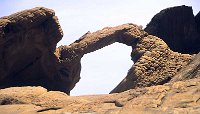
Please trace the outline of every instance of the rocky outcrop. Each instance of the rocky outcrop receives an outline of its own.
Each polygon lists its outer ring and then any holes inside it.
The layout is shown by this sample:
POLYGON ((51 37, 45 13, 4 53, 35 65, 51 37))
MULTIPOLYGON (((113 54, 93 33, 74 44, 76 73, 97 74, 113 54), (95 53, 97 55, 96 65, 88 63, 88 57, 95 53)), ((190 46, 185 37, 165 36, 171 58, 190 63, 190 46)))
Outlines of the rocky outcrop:
POLYGON ((191 54, 198 53, 200 50, 200 32, 198 32, 198 30, 197 26, 199 23, 200 22, 197 23, 198 18, 198 14, 195 18, 192 11, 192 7, 185 6, 183 5, 184 6, 179 6, 165 9, 161 11, 153 17, 151 21, 147 26, 145 29, 145 31, 162 39, 167 43, 171 50, 182 53, 187 53, 191 54), (196 17, 196 22, 195 23, 195 19, 196 17))
POLYGON ((80 78, 81 64, 80 62, 82 57, 86 54, 102 48, 116 42, 122 43, 133 48, 131 56, 135 64, 130 69, 126 77, 111 93, 116 92, 121 92, 130 89, 167 83, 182 67, 190 61, 191 57, 192 56, 171 51, 165 42, 159 38, 148 34, 138 26, 134 24, 126 24, 114 27, 107 27, 101 30, 91 33, 89 32, 82 36, 80 39, 69 45, 61 46, 55 50, 56 44, 62 37, 62 32, 57 19, 53 11, 45 8, 40 7, 29 10, 26 10, 9 16, 1 18, 0 22, 1 24, 1 43, 0 51, 1 55, 0 59, 2 63, 0 67, 0 88, 3 88, 15 86, 42 86, 50 90, 58 90, 69 94, 79 80, 80 78))
POLYGON ((159 38, 154 36, 148 35, 148 36, 141 39, 137 42, 136 46, 131 47, 133 48, 132 54, 131 52, 132 57, 137 56, 138 54, 142 55, 136 60, 134 64, 129 71, 127 75, 115 89, 111 91, 111 93, 116 92, 120 92, 133 88, 142 87, 146 87, 154 85, 160 85, 166 83, 171 80, 176 73, 185 65, 190 61, 191 57, 190 55, 181 54, 176 52, 171 51, 164 41, 163 41, 159 38))
MULTIPOLYGON (((157 37, 149 35, 136 25, 132 24, 125 24, 115 27, 108 27, 93 33, 87 33, 82 37, 78 40, 68 46, 62 46, 57 49, 56 54, 60 61, 69 72, 69 76, 72 77, 73 83, 75 84, 79 81, 80 77, 80 73, 81 67, 80 60, 84 54, 86 54, 102 48, 116 42, 122 43, 128 46, 131 46, 133 50, 131 55, 133 62, 134 60, 134 65, 132 66, 124 80, 113 90, 112 89, 111 93, 117 92, 121 92, 126 90, 135 88, 140 87, 144 87, 161 84, 167 83, 176 73, 179 70, 186 64, 190 61, 191 57, 190 55, 182 54, 175 52, 171 51, 168 47, 166 43, 157 37)), ((72 89, 75 86, 75 85, 72 85, 72 89)))
MULTIPOLYGON (((151 114, 158 113, 164 113, 168 114, 175 113, 191 113, 196 114, 200 113, 200 81, 199 64, 200 54, 193 56, 172 51, 164 41, 156 36, 150 35, 143 30, 138 26, 134 24, 125 24, 114 27, 107 27, 101 30, 91 33, 87 33, 70 45, 61 46, 56 49, 57 42, 61 39, 63 34, 57 19, 53 11, 44 7, 40 7, 19 12, 9 16, 0 18, 0 89, 0 113, 7 114, 13 113, 18 114, 45 114, 54 113, 58 114, 69 113, 105 113, 109 114, 116 113, 122 114, 131 113, 147 113, 151 114), (81 64, 81 58, 86 54, 97 50, 116 42, 122 43, 128 46, 132 47, 131 57, 134 62, 127 75, 116 88, 110 92, 113 94, 80 96, 68 96, 68 95, 80 78, 81 64), (24 87, 11 87, 13 86, 26 86, 24 87)), ((194 19, 198 22, 198 15, 194 19)))
POLYGON ((63 34, 54 11, 46 8, 41 7, 37 7, 29 10, 27 10, 13 14, 12 15, 0 18, 0 78, 0 88, 4 88, 14 86, 42 86, 50 90, 55 90, 66 91, 66 89, 68 82, 62 78, 60 74, 62 73, 61 69, 58 64, 58 60, 54 54, 55 49, 58 41, 62 38, 63 34))
POLYGON ((56 54, 60 60, 60 61, 64 66, 66 68, 71 72, 70 77, 74 77, 74 84, 77 83, 80 78, 80 69, 81 67, 80 60, 84 54, 86 54, 102 48, 116 42, 122 43, 128 46, 131 46, 133 50, 131 56, 133 61, 135 62, 133 66, 129 71, 127 77, 110 93, 117 92, 121 92, 130 89, 138 87, 145 87, 154 85, 163 84, 169 81, 176 73, 179 70, 186 64, 190 61, 191 56, 178 53, 174 52, 170 50, 165 42, 158 38, 154 36, 149 35, 136 25, 132 24, 125 24, 115 27, 108 27, 93 33, 88 33, 78 40, 68 46, 62 46, 57 49, 56 54))
MULTIPOLYGON (((74 96, 69 96, 63 92, 55 91, 49 91, 42 87, 13 87, 0 90, 0 112, 4 114, 12 114, 10 113, 19 114, 52 114, 56 113, 57 114, 70 113, 74 114, 85 113, 111 114, 128 114, 137 113, 160 114, 185 113, 200 114, 200 78, 198 73, 197 76, 193 77, 190 76, 182 81, 172 81, 163 85, 160 85, 142 88, 132 89, 119 93, 108 94, 102 95, 96 95, 74 96)), ((190 69, 184 71, 184 74, 188 73, 188 75, 192 71, 197 72, 200 70, 195 67, 191 67, 199 64, 199 55, 196 55, 188 65, 190 69)))
POLYGON ((16 87, 4 89, 0 89, 0 109, 1 113, 6 114, 14 113, 15 114, 54 114, 54 113, 58 114, 71 113, 75 114, 80 113, 87 113, 110 114, 130 114, 134 113, 138 114, 139 113, 158 114, 185 113, 189 113, 196 114, 200 113, 200 90, 199 92, 200 84, 200 78, 195 78, 197 79, 193 79, 185 81, 180 81, 173 83, 168 83, 164 85, 161 85, 143 88, 133 89, 120 93, 101 95, 79 96, 69 96, 64 93, 60 92, 52 91, 48 91, 41 87, 16 87))

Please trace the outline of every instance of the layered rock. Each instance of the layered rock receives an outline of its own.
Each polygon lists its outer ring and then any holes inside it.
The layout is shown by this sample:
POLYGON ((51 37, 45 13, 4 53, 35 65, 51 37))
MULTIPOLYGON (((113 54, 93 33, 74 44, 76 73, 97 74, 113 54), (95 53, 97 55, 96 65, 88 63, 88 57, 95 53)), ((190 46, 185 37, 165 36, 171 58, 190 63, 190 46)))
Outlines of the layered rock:
POLYGON ((197 25, 199 26, 198 15, 195 17, 194 17, 192 9, 192 7, 185 6, 183 5, 184 6, 179 6, 165 9, 161 11, 153 17, 151 21, 147 26, 145 29, 145 31, 162 39, 167 43, 171 50, 182 53, 187 53, 191 54, 198 53, 200 50, 200 36, 199 27, 197 27, 197 25))
POLYGON ((74 114, 81 113, 87 113, 110 114, 130 114, 134 113, 138 114, 139 113, 158 114, 185 113, 189 113, 196 114, 200 113, 200 90, 199 92, 200 84, 200 78, 193 79, 184 81, 180 81, 173 83, 168 83, 164 85, 153 86, 144 88, 132 89, 125 92, 112 94, 102 95, 78 96, 69 96, 65 93, 53 91, 48 91, 41 87, 16 87, 4 89, 0 90, 0 109, 1 113, 6 114, 14 113, 15 114, 52 114, 56 113, 57 114, 70 113, 74 114))

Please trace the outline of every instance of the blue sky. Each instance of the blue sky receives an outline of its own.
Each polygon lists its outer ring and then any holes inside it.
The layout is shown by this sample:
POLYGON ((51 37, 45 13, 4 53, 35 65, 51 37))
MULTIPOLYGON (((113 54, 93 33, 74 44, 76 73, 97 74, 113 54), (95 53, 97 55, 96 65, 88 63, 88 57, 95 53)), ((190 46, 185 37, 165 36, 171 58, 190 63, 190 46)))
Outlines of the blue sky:
MULTIPOLYGON (((145 27, 152 17, 161 10, 169 7, 181 5, 187 5, 193 7, 193 11, 195 15, 200 11, 200 3, 198 3, 198 0, 0 0, 0 17, 4 16, 9 15, 16 12, 21 10, 28 9, 39 6, 43 6, 49 8, 54 9, 64 32, 64 36, 62 40, 58 43, 58 46, 62 45, 66 45, 71 43, 88 31, 93 32, 108 26, 114 26, 126 23, 134 23, 145 27)), ((82 63, 81 80, 77 85, 71 92, 72 95, 95 94, 105 94, 110 92, 126 75, 126 74, 133 63, 130 59, 131 47, 128 47, 122 44, 116 43, 95 52, 85 55, 82 59, 82 63)))

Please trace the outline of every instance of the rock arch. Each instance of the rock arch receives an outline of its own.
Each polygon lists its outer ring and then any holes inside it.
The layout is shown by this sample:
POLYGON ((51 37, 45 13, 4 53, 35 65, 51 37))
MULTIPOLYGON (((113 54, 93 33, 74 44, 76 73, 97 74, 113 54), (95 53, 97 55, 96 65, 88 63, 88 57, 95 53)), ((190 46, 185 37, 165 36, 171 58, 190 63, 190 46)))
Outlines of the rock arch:
POLYGON ((114 27, 108 27, 93 33, 88 32, 80 38, 80 39, 69 45, 61 46, 56 49, 57 42, 62 38, 63 34, 57 18, 54 11, 43 7, 38 7, 20 12, 4 17, 0 18, 0 88, 3 88, 15 86, 42 86, 50 90, 58 90, 69 94, 80 78, 81 65, 80 60, 86 54, 102 48, 116 42, 122 43, 132 47, 132 51, 131 58, 135 63, 129 70, 126 77, 121 82, 111 93, 124 91, 132 88, 143 87, 165 83, 169 81, 179 69, 190 61, 191 55, 177 53, 170 50, 165 42, 159 38, 148 34, 138 26, 134 24, 126 24, 114 27))
POLYGON ((80 76, 81 65, 80 60, 84 54, 90 53, 97 50, 116 42, 122 43, 128 46, 132 47, 131 57, 135 64, 129 70, 127 75, 120 83, 116 88, 111 91, 111 93, 120 92, 130 89, 138 87, 144 87, 153 85, 162 84, 167 82, 174 76, 177 71, 191 59, 191 56, 186 54, 182 54, 175 52, 171 51, 165 42, 159 38, 148 34, 138 26, 134 24, 126 24, 115 27, 108 27, 93 33, 88 32, 84 35, 78 40, 68 46, 62 46, 57 49, 56 54, 60 61, 63 66, 69 71, 69 75, 72 79, 71 81, 71 85, 70 89, 72 89, 79 80, 80 76))

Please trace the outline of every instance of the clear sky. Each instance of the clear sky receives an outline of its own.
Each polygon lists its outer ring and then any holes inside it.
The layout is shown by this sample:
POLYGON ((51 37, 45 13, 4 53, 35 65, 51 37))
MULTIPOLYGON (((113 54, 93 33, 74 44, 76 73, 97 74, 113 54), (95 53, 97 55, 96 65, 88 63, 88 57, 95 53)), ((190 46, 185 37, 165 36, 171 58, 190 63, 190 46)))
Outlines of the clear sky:
MULTIPOLYGON (((134 23, 145 27, 152 17, 161 10, 166 8, 181 5, 187 5, 193 7, 193 11, 195 15, 200 11, 200 5, 199 0, 0 0, 0 17, 4 16, 9 15, 18 11, 35 7, 40 6, 49 8, 54 9, 64 32, 64 36, 57 46, 63 45, 67 45, 71 43, 80 37, 85 33, 89 31, 93 32, 108 26, 114 26, 126 23, 134 23)), ((122 44, 116 43, 95 52, 85 55, 82 59, 82 63, 81 80, 71 92, 71 95, 100 94, 105 94, 110 92, 126 75, 126 74, 133 63, 130 59, 131 47, 128 47, 122 44)))

